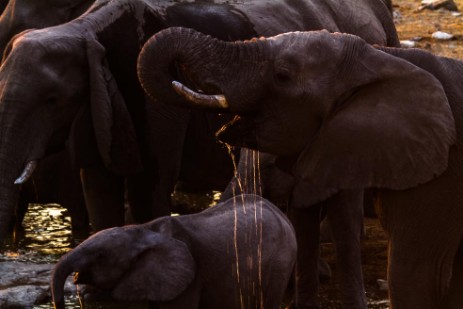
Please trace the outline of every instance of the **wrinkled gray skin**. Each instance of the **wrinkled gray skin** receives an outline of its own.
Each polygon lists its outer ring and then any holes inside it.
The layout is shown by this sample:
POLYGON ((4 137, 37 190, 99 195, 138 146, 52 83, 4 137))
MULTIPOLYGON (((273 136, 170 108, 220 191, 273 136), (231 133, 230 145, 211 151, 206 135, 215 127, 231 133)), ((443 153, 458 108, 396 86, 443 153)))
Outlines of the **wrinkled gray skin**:
POLYGON ((52 292, 55 308, 64 308, 63 299, 63 287, 66 276, 76 271, 76 283, 89 285, 110 292, 114 299, 131 301, 144 300, 159 303, 161 308, 211 308, 261 308, 278 309, 282 300, 296 260, 296 241, 294 231, 289 221, 281 211, 268 201, 256 195, 239 195, 232 199, 196 214, 173 217, 169 216, 160 218, 142 225, 136 225, 104 230, 92 236, 60 259, 56 265, 52 277, 52 292))
MULTIPOLYGON (((338 258, 340 262, 343 302, 346 308, 367 308, 361 266, 360 248, 363 214, 362 210, 363 200, 363 189, 345 192, 329 197, 333 190, 314 186, 309 187, 302 182, 296 182, 286 193, 286 198, 290 199, 291 212, 303 211, 305 214, 291 214, 300 226, 299 235, 310 235, 310 242, 307 236, 300 237, 298 262, 296 302, 299 308, 317 308, 318 274, 317 268, 318 260, 319 225, 322 203, 336 215, 331 216, 339 229, 333 232, 337 247, 338 258)), ((275 35, 284 31, 328 29, 330 31, 340 31, 357 34, 369 42, 381 45, 399 46, 399 42, 390 12, 382 1, 345 1, 341 2, 321 1, 306 1, 290 7, 298 9, 297 13, 276 2, 271 5, 263 6, 259 0, 252 4, 237 4, 238 8, 242 7, 250 21, 255 24, 256 36, 267 35, 275 35), (291 13, 290 17, 283 13, 291 13)), ((143 86, 152 97, 164 102, 181 105, 184 103, 169 85, 173 78, 164 72, 173 72, 176 54, 183 55, 183 50, 189 50, 190 46, 168 43, 160 49, 151 50, 155 59, 148 62, 156 61, 160 68, 161 74, 150 69, 157 64, 139 64, 139 72, 145 67, 141 79, 143 86)), ((246 96, 240 96, 243 104, 256 97, 252 92, 246 92, 246 96)), ((182 75, 189 79, 189 69, 181 66, 183 70, 182 75)), ((206 64, 196 58, 194 60, 207 68, 206 64)), ((204 88, 208 89, 208 82, 201 81, 204 88)), ((256 76, 259 68, 250 65, 254 70, 256 76)), ((223 61, 228 65, 228 53, 223 61)), ((280 170, 285 170, 285 164, 280 164, 280 170)), ((237 88, 243 86, 232 80, 233 84, 237 84, 237 88)), ((246 54, 247 50, 243 49, 238 52, 246 54)), ((205 44, 201 49, 210 49, 205 44)), ((218 91, 212 87, 211 93, 218 91)), ((239 71, 238 67, 231 70, 239 71)), ((200 55, 200 50, 194 50, 200 55)), ((218 55, 223 50, 217 50, 218 55)), ((253 59, 247 59, 251 64, 253 59)))
POLYGON ((25 30, 35 28, 39 29, 64 23, 69 21, 81 15, 93 2, 93 0, 44 0, 40 1, 30 0, 10 0, 0 4, 5 6, 3 12, 0 16, 0 55, 2 54, 9 40, 15 35, 25 30))
MULTIPOLYGON (((0 185, 0 238, 3 238, 3 223, 11 217, 18 190, 12 184, 28 161, 40 159, 68 142, 74 166, 83 168, 83 183, 92 227, 97 229, 124 224, 124 182, 126 182, 131 209, 136 222, 143 222, 151 218, 169 213, 171 194, 180 172, 184 141, 192 113, 185 108, 175 108, 158 102, 147 104, 136 74, 136 58, 144 42, 154 33, 169 26, 181 25, 195 28, 220 38, 232 40, 250 38, 257 35, 269 35, 291 30, 318 29, 322 25, 331 30, 337 30, 341 27, 332 15, 331 2, 296 1, 289 3, 285 1, 264 1, 208 3, 201 2, 146 0, 123 0, 117 1, 99 0, 79 18, 60 26, 28 32, 16 37, 6 50, 4 63, 0 70, 0 152, 0 171, 3 176, 0 185)), ((390 15, 383 3, 371 0, 367 2, 353 1, 339 9, 348 23, 344 30, 359 29, 358 33, 372 42, 384 45, 398 43, 390 15)))
MULTIPOLYGON (((67 151, 63 151, 41 162, 30 180, 21 186, 15 217, 11 224, 13 229, 21 229, 21 225, 29 203, 59 203, 70 212, 73 234, 78 238, 85 238, 88 234, 89 228, 88 216, 83 195, 79 170, 71 168, 70 159, 67 151)), ((7 42, 15 35, 25 30, 33 28, 44 28, 69 21, 83 13, 93 2, 93 0, 51 1, 12 0, 0 2, 0 39, 0 55, 2 55, 7 42)))
MULTIPOLYGON (((182 63, 196 82, 206 93, 212 89, 217 93, 224 93, 228 100, 229 111, 240 115, 240 119, 229 126, 219 137, 238 145, 249 146, 275 155, 284 162, 294 176, 327 189, 319 192, 318 199, 328 194, 345 195, 358 188, 378 187, 379 191, 379 215, 390 240, 388 278, 391 303, 393 309, 420 308, 461 308, 463 304, 463 203, 460 185, 463 174, 463 154, 457 147, 457 133, 463 129, 462 107, 463 89, 459 83, 463 76, 463 62, 434 56, 424 51, 386 48, 376 49, 358 37, 344 34, 330 34, 325 31, 288 34, 246 43, 212 43, 211 39, 188 31, 180 30, 174 36, 171 30, 164 32, 165 41, 180 37, 193 51, 195 44, 210 47, 199 56, 204 63, 183 54, 182 63), (210 52, 218 48, 247 50, 246 56, 230 53, 227 61, 210 52), (232 80, 230 76, 239 76, 240 80, 232 80), (190 41, 184 33, 191 34, 190 41)), ((296 234, 301 226, 295 224, 296 234)))

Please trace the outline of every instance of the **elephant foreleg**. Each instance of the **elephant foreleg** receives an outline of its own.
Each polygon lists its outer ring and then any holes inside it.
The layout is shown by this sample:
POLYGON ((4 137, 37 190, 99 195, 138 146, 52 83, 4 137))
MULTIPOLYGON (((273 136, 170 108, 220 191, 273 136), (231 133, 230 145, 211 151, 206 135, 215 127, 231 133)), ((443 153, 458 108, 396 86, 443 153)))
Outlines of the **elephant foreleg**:
POLYGON ((288 215, 295 229, 298 249, 297 253, 296 270, 295 298, 294 301, 297 309, 304 309, 319 308, 317 298, 318 287, 319 283, 318 270, 319 244, 319 230, 321 211, 321 205, 314 205, 306 208, 290 207, 288 215))
POLYGON ((150 102, 150 108, 147 117, 149 120, 148 136, 150 151, 151 162, 156 179, 152 196, 153 210, 155 217, 169 215, 171 210, 171 197, 179 177, 186 132, 190 118, 190 112, 188 109, 164 104, 157 102, 150 102))
POLYGON ((125 221, 124 194, 124 181, 123 177, 117 176, 102 167, 94 167, 90 168, 81 169, 81 174, 82 184, 90 222, 92 226, 92 231, 97 231, 111 227, 124 225, 125 221))
POLYGON ((363 190, 347 190, 339 193, 327 200, 326 205, 327 213, 327 217, 335 245, 340 285, 341 296, 343 304, 343 308, 367 308, 367 304, 364 285, 361 258, 361 240, 363 232, 363 190))

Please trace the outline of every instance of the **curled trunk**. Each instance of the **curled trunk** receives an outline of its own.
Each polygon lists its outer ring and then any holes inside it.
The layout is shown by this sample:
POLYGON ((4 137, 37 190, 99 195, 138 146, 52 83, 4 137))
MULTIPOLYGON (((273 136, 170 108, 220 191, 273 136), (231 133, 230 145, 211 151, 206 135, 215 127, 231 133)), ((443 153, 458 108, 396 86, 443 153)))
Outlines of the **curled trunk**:
MULTIPOLYGON (((228 101, 232 101, 236 104, 230 107, 232 113, 239 101, 241 110, 252 95, 241 93, 244 88, 240 84, 254 81, 260 75, 253 71, 260 68, 262 53, 259 52, 259 41, 233 43, 220 41, 191 29, 181 28, 169 28, 154 35, 144 46, 138 58, 138 76, 144 90, 152 99, 175 105, 185 106, 186 102, 184 95, 180 96, 176 92, 182 87, 179 83, 175 92, 171 83, 176 80, 185 84, 191 89, 197 88, 210 95, 224 95, 228 101), (244 78, 238 79, 229 79, 236 74, 244 78)), ((228 107, 226 101, 220 96, 212 97, 190 92, 191 96, 186 96, 186 100, 201 101, 198 107, 205 108, 203 102, 210 100, 215 101, 211 109, 223 109, 228 107)))

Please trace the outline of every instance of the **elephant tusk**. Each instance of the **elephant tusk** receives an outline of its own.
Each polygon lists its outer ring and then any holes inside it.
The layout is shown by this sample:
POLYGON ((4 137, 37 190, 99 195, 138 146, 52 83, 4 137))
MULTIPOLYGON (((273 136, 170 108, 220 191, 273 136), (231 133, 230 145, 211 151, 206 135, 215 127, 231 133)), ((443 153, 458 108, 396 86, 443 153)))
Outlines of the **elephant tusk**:
POLYGON ((37 161, 35 160, 33 160, 28 162, 21 175, 15 180, 14 184, 19 185, 23 184, 30 178, 34 171, 37 165, 37 161))
POLYGON ((172 84, 173 87, 176 92, 194 105, 199 107, 203 107, 211 109, 221 109, 219 110, 228 109, 229 105, 224 95, 211 95, 201 94, 192 90, 178 81, 173 81, 172 84))

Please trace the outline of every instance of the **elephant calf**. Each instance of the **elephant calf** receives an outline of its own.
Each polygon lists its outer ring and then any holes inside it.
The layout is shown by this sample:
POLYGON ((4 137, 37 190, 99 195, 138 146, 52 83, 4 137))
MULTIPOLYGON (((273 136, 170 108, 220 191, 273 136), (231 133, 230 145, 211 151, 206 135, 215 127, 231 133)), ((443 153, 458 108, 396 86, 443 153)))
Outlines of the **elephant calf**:
POLYGON ((267 308, 279 308, 296 259, 296 243, 294 231, 288 220, 281 211, 268 201, 256 195, 239 195, 202 212, 197 214, 174 217, 165 216, 145 224, 106 229, 95 234, 63 257, 56 265, 52 278, 52 292, 55 308, 64 308, 63 287, 66 278, 72 272, 76 272, 75 282, 90 285, 110 292, 115 299, 132 301, 146 300, 158 303, 163 308, 267 308))

